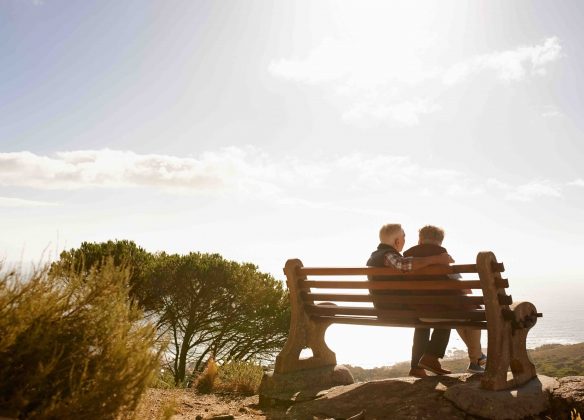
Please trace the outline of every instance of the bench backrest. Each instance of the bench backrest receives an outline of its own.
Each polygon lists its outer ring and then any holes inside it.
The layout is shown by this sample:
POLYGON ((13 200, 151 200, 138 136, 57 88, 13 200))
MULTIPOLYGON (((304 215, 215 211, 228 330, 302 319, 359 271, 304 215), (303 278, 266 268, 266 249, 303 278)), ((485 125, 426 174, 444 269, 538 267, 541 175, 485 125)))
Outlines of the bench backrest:
MULTIPOLYGON (((356 268, 325 267, 306 267, 296 264, 285 269, 289 285, 295 283, 305 312, 315 321, 349 324, 399 326, 408 327, 457 327, 461 326, 486 329, 486 313, 484 307, 485 302, 480 279, 462 280, 448 279, 448 275, 468 273, 478 273, 477 264, 443 266, 432 266, 411 272, 404 273, 391 268, 360 267, 356 268), (465 290, 475 290, 472 295, 465 294, 465 290)), ((494 280, 496 288, 500 289, 497 297, 499 305, 511 305, 512 299, 503 290, 509 286, 508 281, 497 275, 494 280)), ((491 269, 496 274, 504 271, 503 263, 493 263, 491 269)))

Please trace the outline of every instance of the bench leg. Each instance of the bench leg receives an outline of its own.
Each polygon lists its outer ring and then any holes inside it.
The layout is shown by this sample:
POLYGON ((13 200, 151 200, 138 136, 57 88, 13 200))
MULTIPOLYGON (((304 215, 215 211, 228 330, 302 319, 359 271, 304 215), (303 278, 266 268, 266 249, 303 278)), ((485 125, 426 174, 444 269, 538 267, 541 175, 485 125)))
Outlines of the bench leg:
POLYGON ((524 384, 536 376, 535 366, 529 359, 526 348, 526 339, 529 329, 534 325, 537 318, 537 312, 533 304, 526 302, 517 303, 510 307, 499 304, 499 295, 505 295, 504 289, 497 288, 496 280, 501 278, 500 273, 492 270, 497 261, 493 253, 489 252, 480 252, 477 257, 477 266, 483 292, 488 329, 488 352, 487 367, 481 382, 481 388, 495 391, 513 388, 524 384), (503 312, 507 313, 512 310, 513 319, 505 319, 503 312), (507 374, 510 367, 514 378, 508 380, 507 374))
POLYGON ((325 322, 313 322, 303 309, 303 303, 300 296, 302 278, 297 276, 297 269, 302 266, 301 260, 294 260, 288 260, 284 269, 287 279, 287 283, 290 294, 291 306, 291 320, 289 336, 281 352, 276 358, 274 373, 279 374, 325 366, 336 365, 336 355, 326 344, 324 338, 326 330, 331 323, 325 322), (313 353, 312 357, 305 359, 300 359, 300 353, 305 348, 310 348, 313 353))
POLYGON ((291 328, 290 334, 284 347, 280 353, 276 358, 274 372, 281 374, 300 370, 316 368, 324 366, 332 366, 336 365, 336 355, 327 345, 324 339, 325 332, 330 324, 326 323, 317 323, 305 319, 304 326, 293 333, 291 328), (301 351, 306 348, 311 348, 313 356, 302 360, 300 356, 301 351))
POLYGON ((507 374, 511 361, 511 345, 510 341, 512 336, 511 324, 503 324, 495 326, 488 325, 488 339, 487 366, 484 374, 481 380, 481 388, 495 391, 507 389, 511 387, 508 383, 507 378, 507 374))
POLYGON ((535 365, 531 362, 526 349, 526 339, 530 328, 534 325, 537 318, 537 311, 534 305, 529 302, 521 302, 511 306, 513 310, 519 328, 514 330, 511 339, 511 343, 510 354, 511 358, 510 365, 513 376, 513 386, 519 386, 526 383, 537 375, 535 365))

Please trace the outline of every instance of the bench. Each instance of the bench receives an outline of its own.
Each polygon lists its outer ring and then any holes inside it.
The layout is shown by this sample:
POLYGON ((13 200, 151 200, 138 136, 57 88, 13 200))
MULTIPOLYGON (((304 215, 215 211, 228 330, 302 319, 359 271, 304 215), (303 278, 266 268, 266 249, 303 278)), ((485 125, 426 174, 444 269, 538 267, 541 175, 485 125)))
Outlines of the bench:
POLYGON ((443 266, 432 266, 406 273, 390 268, 363 267, 355 268, 322 267, 316 268, 304 267, 299 259, 288 260, 284 268, 291 301, 291 321, 289 335, 283 348, 276 359, 274 374, 285 374, 303 370, 336 365, 336 355, 327 345, 324 338, 326 330, 331 324, 347 324, 404 327, 452 328, 467 327, 488 330, 487 366, 481 380, 481 388, 488 390, 500 390, 513 388, 524 384, 536 376, 536 370, 527 353, 526 338, 529 330, 541 315, 532 303, 526 302, 513 303, 511 295, 505 294, 510 282, 500 276, 505 269, 492 252, 479 252, 475 264, 443 266), (479 280, 445 280, 445 274, 478 273, 479 280), (384 295, 365 293, 369 290, 380 290, 404 291, 399 295, 384 295), (379 302, 406 305, 406 309, 380 309, 379 302), (354 276, 384 276, 384 280, 396 281, 372 281, 354 276), (459 290, 458 295, 435 295, 438 290, 459 290), (300 352, 309 347, 313 355, 308 358, 300 359, 300 352), (463 289, 481 290, 483 294, 463 295, 463 289), (444 308, 424 309, 424 304, 440 305, 444 308), (371 306, 375 298, 378 307, 371 306), (437 276, 442 276, 442 280, 436 280, 437 276), (512 374, 508 377, 509 368, 512 374))

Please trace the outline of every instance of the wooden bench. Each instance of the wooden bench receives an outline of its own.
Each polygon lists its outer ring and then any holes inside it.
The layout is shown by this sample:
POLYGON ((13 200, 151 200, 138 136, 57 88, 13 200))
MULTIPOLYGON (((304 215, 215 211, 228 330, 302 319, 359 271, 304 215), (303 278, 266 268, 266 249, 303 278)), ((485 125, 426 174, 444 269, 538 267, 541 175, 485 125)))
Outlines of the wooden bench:
POLYGON ((446 327, 450 328, 467 327, 488 330, 488 362, 481 381, 481 388, 491 390, 501 390, 520 386, 536 376, 536 371, 526 352, 526 338, 529 330, 541 315, 531 302, 513 303, 511 296, 505 293, 509 285, 508 280, 500 277, 505 268, 491 252, 480 252, 477 256, 476 264, 441 266, 432 266, 406 273, 390 268, 363 267, 359 268, 307 268, 297 259, 288 260, 284 268, 291 301, 291 321, 289 335, 284 347, 276 359, 274 374, 282 374, 326 366, 336 365, 336 355, 327 345, 324 338, 326 330, 332 323, 403 327, 446 327), (478 273, 479 279, 467 280, 434 280, 438 276, 457 273, 478 273), (465 289, 482 289, 482 295, 435 295, 436 290, 460 290, 465 289), (389 310, 372 307, 373 298, 384 303, 413 305, 412 309, 389 310), (368 290, 400 290, 409 294, 400 295, 373 295, 363 292, 368 290), (439 304, 455 309, 419 309, 422 304, 439 304), (384 276, 387 281, 371 281, 353 276, 384 276), (301 359, 300 352, 309 347, 313 354, 311 358, 301 359), (419 319, 439 319, 439 322, 424 322, 419 319), (513 378, 507 379, 509 367, 513 378))

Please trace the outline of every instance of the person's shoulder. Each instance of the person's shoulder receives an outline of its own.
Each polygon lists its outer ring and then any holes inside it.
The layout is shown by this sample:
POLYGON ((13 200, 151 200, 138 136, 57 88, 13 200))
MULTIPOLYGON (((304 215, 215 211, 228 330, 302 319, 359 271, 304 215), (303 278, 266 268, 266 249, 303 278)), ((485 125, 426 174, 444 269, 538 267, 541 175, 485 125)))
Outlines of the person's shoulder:
POLYGON ((432 244, 419 244, 410 248, 403 253, 404 256, 409 257, 424 257, 441 254, 447 252, 447 250, 441 246, 432 244))
POLYGON ((414 256, 420 248, 422 246, 420 245, 416 245, 411 247, 410 248, 403 252, 403 256, 407 257, 414 256))

